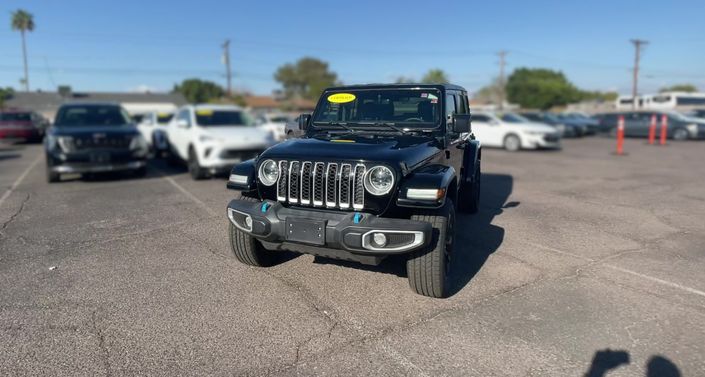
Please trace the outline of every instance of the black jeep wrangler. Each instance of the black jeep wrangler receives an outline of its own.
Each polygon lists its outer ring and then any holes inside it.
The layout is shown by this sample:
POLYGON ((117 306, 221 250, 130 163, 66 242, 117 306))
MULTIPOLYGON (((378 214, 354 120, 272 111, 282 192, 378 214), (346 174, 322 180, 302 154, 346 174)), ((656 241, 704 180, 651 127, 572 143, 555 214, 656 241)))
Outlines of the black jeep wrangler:
POLYGON ((270 148, 254 159, 243 162, 233 167, 226 187, 243 192, 240 198, 228 203, 227 214, 230 221, 230 243, 235 256, 240 262, 255 266, 268 266, 277 262, 277 250, 286 250, 376 265, 388 255, 406 254, 408 278, 412 289, 421 295, 444 298, 448 293, 448 274, 453 248, 456 209, 474 214, 478 209, 480 190, 481 145, 471 134, 467 92, 460 86, 446 85, 400 84, 396 85, 366 85, 329 88, 323 93, 313 114, 299 116, 299 127, 304 133, 301 138, 291 139, 270 148))

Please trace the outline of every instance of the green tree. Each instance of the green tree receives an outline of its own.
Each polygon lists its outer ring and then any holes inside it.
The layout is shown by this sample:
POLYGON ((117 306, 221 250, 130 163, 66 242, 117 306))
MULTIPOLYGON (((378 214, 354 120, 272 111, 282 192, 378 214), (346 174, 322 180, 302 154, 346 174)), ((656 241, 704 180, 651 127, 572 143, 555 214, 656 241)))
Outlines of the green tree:
POLYGON ((398 84, 407 84, 414 83, 417 81, 413 79, 415 78, 403 76, 399 76, 395 79, 395 83, 398 84))
POLYGON ((189 103, 206 103, 222 97, 225 93, 222 87, 213 82, 194 78, 184 80, 181 84, 174 85, 173 92, 181 93, 189 103))
POLYGON ((0 87, 0 108, 4 108, 4 102, 12 97, 14 93, 14 90, 10 87, 4 88, 0 87))
POLYGON ((439 69, 431 69, 424 75, 421 81, 426 84, 444 84, 449 82, 448 78, 446 74, 443 70, 439 69))
POLYGON ((21 32, 24 69, 24 76, 23 83, 26 91, 29 91, 29 85, 28 68, 26 44, 26 32, 31 32, 36 28, 32 14, 22 9, 19 9, 12 13, 11 22, 11 26, 12 30, 21 32))
POLYGON ((496 77, 490 84, 481 88, 473 94, 473 99, 481 102, 494 104, 498 104, 501 99, 502 91, 500 80, 496 77))
POLYGON ((303 98, 316 101, 325 88, 335 85, 337 81, 337 74, 329 70, 329 66, 326 62, 310 57, 305 57, 300 59, 294 64, 288 63, 278 68, 274 75, 275 80, 282 84, 284 91, 285 97, 289 99, 296 98, 303 98))
POLYGON ((567 80, 563 73, 547 69, 540 69, 518 68, 508 78, 506 86, 507 99, 512 103, 516 103, 525 108, 529 108, 548 109, 554 106, 562 106, 572 102, 578 102, 581 98, 581 93, 574 85, 567 80))
POLYGON ((670 92, 668 91, 677 92, 687 92, 691 93, 694 92, 698 92, 698 88, 695 85, 691 84, 677 84, 669 87, 665 87, 660 89, 660 92, 670 92))
POLYGON ((617 92, 611 91, 606 92, 596 91, 580 91, 580 100, 593 100, 607 102, 611 102, 616 100, 618 96, 619 96, 617 92))

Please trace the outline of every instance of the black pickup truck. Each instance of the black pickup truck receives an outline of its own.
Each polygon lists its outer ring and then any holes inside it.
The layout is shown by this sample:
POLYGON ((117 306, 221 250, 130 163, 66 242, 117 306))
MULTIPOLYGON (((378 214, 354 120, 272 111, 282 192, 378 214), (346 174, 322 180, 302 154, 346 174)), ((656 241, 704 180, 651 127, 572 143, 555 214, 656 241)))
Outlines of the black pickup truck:
POLYGON ((149 152, 148 145, 132 122, 128 114, 120 105, 107 103, 72 103, 62 105, 58 111, 53 126, 49 128, 45 141, 45 147, 47 166, 47 180, 51 183, 59 181, 62 174, 82 174, 121 171, 132 171, 141 176, 146 174, 146 161, 149 152))
POLYGON ((255 266, 269 266, 278 262, 277 250, 286 250, 375 265, 389 255, 405 254, 409 283, 414 292, 431 297, 446 297, 448 293, 448 274, 454 243, 456 210, 471 213, 478 211, 481 176, 481 145, 472 135, 467 92, 459 85, 398 84, 336 87, 324 91, 313 113, 299 116, 299 127, 304 133, 302 137, 288 140, 266 150, 257 157, 234 166, 227 184, 227 188, 241 191, 241 197, 228 203, 227 214, 230 221, 230 242, 234 255, 240 262, 255 266))

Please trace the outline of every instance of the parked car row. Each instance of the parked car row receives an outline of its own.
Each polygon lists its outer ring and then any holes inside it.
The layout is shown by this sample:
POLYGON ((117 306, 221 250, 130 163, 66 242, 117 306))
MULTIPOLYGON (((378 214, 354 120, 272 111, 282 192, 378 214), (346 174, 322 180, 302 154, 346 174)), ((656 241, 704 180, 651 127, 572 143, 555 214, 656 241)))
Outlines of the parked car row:
POLYGON ((657 117, 657 126, 660 127, 663 116, 667 117, 667 138, 680 141, 691 139, 705 139, 705 119, 688 116, 674 111, 658 111, 638 110, 636 111, 626 111, 598 114, 594 117, 599 121, 599 128, 600 132, 607 133, 612 135, 616 134, 620 117, 624 117, 625 136, 630 137, 648 137, 653 115, 657 117))
POLYGON ((115 171, 133 171, 140 175, 146 173, 146 160, 152 155, 167 157, 170 162, 185 163, 192 177, 197 180, 221 173, 227 173, 234 164, 254 157, 283 137, 283 127, 272 123, 258 125, 253 117, 241 107, 226 105, 190 105, 182 107, 174 113, 153 113, 141 114, 140 122, 136 125, 133 119, 119 104, 103 103, 73 103, 64 105, 58 110, 55 123, 49 130, 45 143, 47 162, 47 178, 49 182, 58 182, 63 174, 82 174, 115 171))

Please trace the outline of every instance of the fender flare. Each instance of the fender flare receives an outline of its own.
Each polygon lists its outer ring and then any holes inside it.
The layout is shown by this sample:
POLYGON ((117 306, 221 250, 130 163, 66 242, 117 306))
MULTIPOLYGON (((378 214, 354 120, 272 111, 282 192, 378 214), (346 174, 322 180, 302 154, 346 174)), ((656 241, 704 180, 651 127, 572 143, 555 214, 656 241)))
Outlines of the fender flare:
POLYGON ((250 159, 234 165, 230 173, 226 186, 228 189, 246 192, 257 190, 256 169, 256 159, 250 159), (231 178, 233 175, 240 176, 247 176, 247 184, 237 183, 232 181, 231 178))
POLYGON ((461 173, 462 184, 469 184, 474 182, 474 167, 481 162, 481 158, 482 150, 480 141, 476 140, 470 140, 467 145, 464 152, 463 161, 463 170, 461 173), (471 174, 466 174, 469 172, 471 174))
POLYGON ((439 208, 443 206, 449 193, 453 197, 455 196, 454 189, 457 189, 457 174, 455 169, 451 166, 436 164, 423 166, 406 176, 400 186, 396 202, 399 207, 424 208, 439 208), (408 198, 407 193, 410 188, 412 189, 443 190, 440 197, 429 199, 422 199, 408 198))

